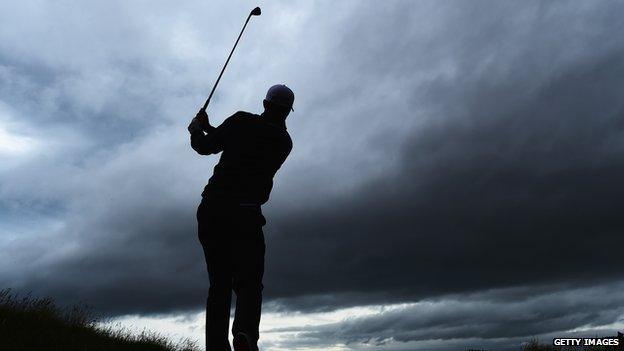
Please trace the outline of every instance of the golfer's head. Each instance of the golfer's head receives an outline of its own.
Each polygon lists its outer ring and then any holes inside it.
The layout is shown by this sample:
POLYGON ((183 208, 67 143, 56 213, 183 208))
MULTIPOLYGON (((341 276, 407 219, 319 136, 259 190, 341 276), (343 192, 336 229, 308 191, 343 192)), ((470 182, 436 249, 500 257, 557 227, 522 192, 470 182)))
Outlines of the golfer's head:
POLYGON ((279 117, 286 118, 290 112, 290 111, 294 111, 293 107, 294 99, 294 94, 291 89, 286 86, 282 84, 271 86, 267 92, 264 102, 265 113, 267 113, 279 117))

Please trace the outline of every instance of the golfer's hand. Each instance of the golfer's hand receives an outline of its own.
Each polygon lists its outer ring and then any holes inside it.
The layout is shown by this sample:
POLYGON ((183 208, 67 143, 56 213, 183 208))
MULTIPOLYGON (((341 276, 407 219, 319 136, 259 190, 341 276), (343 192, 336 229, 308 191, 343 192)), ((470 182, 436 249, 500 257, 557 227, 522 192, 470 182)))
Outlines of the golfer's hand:
POLYGON ((194 133, 196 131, 206 131, 210 129, 210 126, 208 116, 205 110, 201 109, 200 110, 193 119, 187 128, 190 133, 194 133))

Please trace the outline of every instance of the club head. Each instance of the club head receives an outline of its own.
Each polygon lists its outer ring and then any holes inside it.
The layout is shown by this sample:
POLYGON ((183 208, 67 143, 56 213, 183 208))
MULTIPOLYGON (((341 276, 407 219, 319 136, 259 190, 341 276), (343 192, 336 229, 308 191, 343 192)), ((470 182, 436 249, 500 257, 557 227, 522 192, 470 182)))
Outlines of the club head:
POLYGON ((261 11, 260 7, 258 7, 254 8, 251 12, 251 15, 256 16, 257 16, 261 15, 261 11))

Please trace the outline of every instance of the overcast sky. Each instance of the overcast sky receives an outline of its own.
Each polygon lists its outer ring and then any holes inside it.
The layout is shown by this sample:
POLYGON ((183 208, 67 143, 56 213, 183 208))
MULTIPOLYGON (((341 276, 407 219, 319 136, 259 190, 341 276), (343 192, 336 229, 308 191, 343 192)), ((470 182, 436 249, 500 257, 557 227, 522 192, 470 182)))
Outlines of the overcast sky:
POLYGON ((624 328, 624 257, 622 253, 624 174, 624 2, 609 1, 274 1, 263 3, 236 1, 32 1, 4 3, 0 20, 0 287, 54 298, 63 305, 86 301, 104 316, 168 322, 157 327, 164 331, 186 323, 202 339, 201 313, 208 285, 203 256, 196 234, 195 211, 217 157, 198 156, 190 148, 186 126, 207 95, 250 9, 259 4, 264 14, 252 19, 208 109, 215 125, 238 110, 260 113, 267 87, 284 82, 295 91, 295 110, 286 122, 295 147, 277 176, 270 202, 265 206, 267 247, 262 345, 269 351, 286 349, 385 350, 452 350, 475 347, 515 350, 535 335, 547 341, 554 335, 612 334, 624 328))

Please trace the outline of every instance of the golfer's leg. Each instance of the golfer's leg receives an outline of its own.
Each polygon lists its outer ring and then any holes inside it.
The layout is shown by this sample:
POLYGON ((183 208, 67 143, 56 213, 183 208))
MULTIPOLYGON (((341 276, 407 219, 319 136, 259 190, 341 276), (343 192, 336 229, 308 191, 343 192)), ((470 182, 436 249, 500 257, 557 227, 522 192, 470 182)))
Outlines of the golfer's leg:
POLYGON ((206 351, 230 350, 228 338, 231 299, 232 279, 231 270, 222 268, 212 264, 213 268, 209 267, 210 285, 206 307, 206 351))
POLYGON ((227 226, 217 218, 210 216, 210 212, 200 206, 198 213, 198 224, 199 238, 204 251, 210 283, 206 305, 206 351, 226 351, 230 350, 228 338, 232 282, 231 243, 228 239, 227 226))
POLYGON ((262 281, 264 270, 264 262, 265 248, 264 237, 261 226, 253 228, 250 232, 245 233, 239 244, 241 249, 237 251, 242 255, 238 259, 235 267, 234 276, 234 289, 237 296, 236 309, 233 330, 234 335, 239 332, 244 332, 251 338, 254 343, 259 339, 259 327, 261 315, 262 293, 263 288, 262 281))

